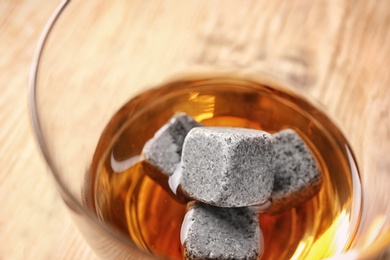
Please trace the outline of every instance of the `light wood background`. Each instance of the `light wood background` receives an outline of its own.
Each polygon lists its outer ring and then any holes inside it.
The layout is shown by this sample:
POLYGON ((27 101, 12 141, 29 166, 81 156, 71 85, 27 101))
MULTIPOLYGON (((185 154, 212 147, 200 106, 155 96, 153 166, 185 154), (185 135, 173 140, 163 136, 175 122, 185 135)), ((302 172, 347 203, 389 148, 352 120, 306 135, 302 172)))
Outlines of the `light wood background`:
POLYGON ((0 127, 0 166, 2 170, 0 176, 0 260, 17 259, 98 259, 82 237, 73 223, 55 188, 54 182, 41 156, 33 135, 29 117, 28 104, 28 76, 34 50, 39 36, 45 23, 60 1, 56 0, 0 0, 0 119, 2 123, 0 127))
MULTIPOLYGON (((390 178, 390 2, 386 0, 370 1, 338 0, 324 1, 298 0, 292 1, 278 0, 276 1, 263 1, 264 11, 259 17, 266 27, 264 36, 271 48, 276 40, 279 45, 278 51, 266 61, 273 73, 284 75, 284 79, 308 92, 326 106, 344 132, 351 133, 350 140, 362 171, 366 173, 362 180, 386 193, 390 178), (314 29, 302 32, 302 38, 295 37, 295 32, 302 24, 311 26, 302 26, 314 29), (382 173, 379 179, 367 173, 382 173)), ((55 189, 54 181, 44 163, 33 136, 27 107, 28 95, 27 89, 29 68, 38 37, 45 23, 59 2, 58 0, 0 0, 0 156, 0 259, 97 259, 79 233, 69 216, 55 189)), ((378 201, 383 214, 389 214, 389 202, 383 199, 378 201)), ((214 58, 205 51, 197 62, 207 62, 214 58)), ((239 18, 245 22, 246 16, 241 14, 239 18)), ((210 42, 217 40, 208 35, 210 42)), ((240 40, 245 41, 245 32, 240 40)))

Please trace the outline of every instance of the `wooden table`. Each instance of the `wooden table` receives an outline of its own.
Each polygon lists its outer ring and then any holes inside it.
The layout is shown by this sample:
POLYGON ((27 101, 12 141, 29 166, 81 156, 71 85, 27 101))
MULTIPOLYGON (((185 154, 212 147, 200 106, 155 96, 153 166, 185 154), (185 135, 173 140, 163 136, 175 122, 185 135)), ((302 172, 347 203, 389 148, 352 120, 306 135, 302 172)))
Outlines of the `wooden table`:
POLYGON ((28 106, 28 76, 34 50, 39 36, 45 23, 60 1, 36 0, 25 0, 19 1, 7 0, 0 2, 0 84, 1 91, 0 102, 0 118, 3 123, 0 129, 1 156, 0 165, 3 170, 0 174, 0 198, 1 202, 0 217, 0 259, 4 260, 13 259, 98 259, 84 240, 70 218, 56 190, 53 179, 41 156, 34 138, 30 122, 28 106))
MULTIPOLYGON (((329 108, 329 112, 333 115, 338 123, 342 123, 344 132, 354 131, 351 141, 362 170, 374 169, 389 173, 382 181, 390 181, 390 2, 386 0, 370 1, 351 1, 300 0, 290 1, 278 0, 276 1, 263 1, 265 13, 259 14, 269 28, 267 37, 275 37, 279 44, 292 52, 286 52, 285 58, 277 65, 276 56, 269 61, 274 72, 285 75, 286 80, 307 90, 329 108), (294 27, 310 24, 316 31, 306 31, 306 40, 294 37, 294 27), (312 49, 300 49, 298 45, 305 41, 313 41, 312 49), (353 111, 361 113, 361 117, 351 119, 347 116, 353 111), (336 102, 341 95, 347 96, 346 103, 336 102), (311 56, 314 52, 314 59, 304 60, 299 58, 311 56)), ((0 5, 0 117, 2 124, 0 130, 0 165, 2 169, 0 176, 0 259, 97 259, 80 234, 70 218, 55 188, 54 182, 41 156, 32 132, 27 104, 28 96, 28 72, 38 37, 45 23, 59 2, 46 0, 1 0, 0 5)))

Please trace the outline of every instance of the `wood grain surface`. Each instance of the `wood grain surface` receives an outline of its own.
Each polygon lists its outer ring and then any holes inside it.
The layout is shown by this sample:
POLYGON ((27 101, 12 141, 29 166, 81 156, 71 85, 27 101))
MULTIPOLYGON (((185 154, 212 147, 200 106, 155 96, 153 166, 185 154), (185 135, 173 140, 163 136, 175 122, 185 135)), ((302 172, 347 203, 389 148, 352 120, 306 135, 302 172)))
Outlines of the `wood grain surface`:
POLYGON ((49 171, 44 162, 34 138, 30 121, 28 107, 28 76, 35 47, 40 33, 59 1, 33 0, 14 1, 2 0, 0 4, 0 86, 1 90, 0 101, 0 116, 2 124, 0 128, 0 165, 3 170, 0 174, 0 260, 17 259, 98 259, 88 246, 72 221, 59 196, 49 171))
MULTIPOLYGON (((237 15, 237 20, 250 25, 247 29, 235 34, 237 45, 228 50, 237 66, 246 66, 250 65, 281 77, 290 84, 308 93, 320 102, 348 136, 363 174, 362 178, 366 185, 377 188, 377 194, 387 195, 390 181, 390 2, 386 0, 370 1, 336 0, 297 0, 291 1, 277 0, 273 1, 243 2, 242 10, 238 10, 231 0, 224 3, 224 11, 237 15), (252 35, 253 25, 259 32, 258 37, 262 44, 260 49, 245 48, 245 43, 252 35), (259 16, 246 16, 245 9, 257 8, 259 16), (251 59, 256 54, 257 59, 251 59)), ((56 190, 55 184, 43 160, 33 135, 28 108, 28 75, 35 47, 42 28, 60 1, 56 0, 0 0, 0 120, 1 124, 0 131, 0 165, 2 169, 0 176, 0 259, 97 259, 71 220, 56 190)), ((223 56, 216 56, 211 48, 219 48, 231 40, 230 35, 217 21, 201 27, 202 42, 193 61, 197 64, 224 63, 223 56)), ((373 214, 390 215, 389 199, 365 193, 367 201, 375 200, 375 205, 365 204, 366 215, 371 218, 373 214)), ((84 19, 92 19, 110 8, 106 5, 96 5, 84 19)), ((73 1, 76 7, 69 11, 88 10, 87 1, 73 1)), ((189 1, 180 5, 187 8, 197 3, 189 1)), ((388 220, 381 227, 388 230, 390 225, 388 220)), ((209 8, 218 8, 217 4, 211 4, 209 8)), ((112 17, 116 22, 120 23, 119 17, 112 17)), ((390 257, 386 252, 381 259, 390 257)), ((171 5, 179 2, 170 1, 171 5)))

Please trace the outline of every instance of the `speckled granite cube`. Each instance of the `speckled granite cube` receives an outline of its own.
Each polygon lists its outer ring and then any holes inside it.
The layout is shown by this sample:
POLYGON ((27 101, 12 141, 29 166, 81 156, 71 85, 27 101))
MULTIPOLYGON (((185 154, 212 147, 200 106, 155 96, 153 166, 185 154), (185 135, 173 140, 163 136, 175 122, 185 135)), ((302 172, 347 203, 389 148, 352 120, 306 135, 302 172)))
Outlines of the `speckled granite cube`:
POLYGON ((189 209, 183 222, 181 233, 181 239, 184 249, 184 258, 189 260, 202 259, 217 259, 221 260, 228 259, 256 259, 263 254, 263 237, 259 225, 258 216, 256 212, 249 208, 222 208, 195 202, 189 209))
POLYGON ((172 175, 181 159, 182 147, 185 137, 190 130, 195 127, 202 126, 202 125, 189 116, 183 113, 179 113, 174 116, 163 126, 155 133, 154 137, 147 142, 144 147, 142 153, 144 159, 162 171, 165 175, 170 176, 172 175))
POLYGON ((295 131, 291 129, 287 129, 276 133, 273 136, 275 148, 275 157, 274 161, 275 169, 275 176, 274 185, 270 200, 271 200, 271 206, 265 211, 268 213, 275 214, 299 205, 308 200, 318 193, 322 184, 322 176, 316 161, 309 150, 305 143, 295 131))
POLYGON ((250 129, 225 127, 204 127, 202 128, 194 128, 188 134, 184 142, 181 162, 182 170, 181 188, 188 196, 196 200, 209 204, 222 207, 240 207, 259 204, 265 201, 270 195, 272 190, 274 179, 273 159, 274 155, 274 149, 271 136, 268 132, 250 129))

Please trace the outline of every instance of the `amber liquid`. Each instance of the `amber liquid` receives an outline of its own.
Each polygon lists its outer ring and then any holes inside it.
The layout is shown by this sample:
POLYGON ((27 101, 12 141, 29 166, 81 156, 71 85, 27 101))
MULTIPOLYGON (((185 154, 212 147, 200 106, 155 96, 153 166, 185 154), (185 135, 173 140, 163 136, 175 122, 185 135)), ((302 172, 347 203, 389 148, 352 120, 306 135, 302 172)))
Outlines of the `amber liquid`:
POLYGON ((176 112, 185 112, 203 124, 209 126, 233 126, 265 130, 271 133, 287 128, 294 128, 306 141, 320 166, 324 182, 319 194, 304 204, 278 215, 258 214, 264 237, 264 253, 262 259, 321 259, 346 250, 353 238, 360 214, 359 179, 351 153, 343 136, 335 126, 324 114, 302 98, 289 91, 267 85, 235 78, 204 78, 180 80, 163 85, 143 93, 131 100, 116 113, 106 128, 97 147, 89 176, 90 192, 87 202, 101 220, 111 225, 120 233, 124 234, 142 250, 157 257, 172 259, 182 259, 182 247, 180 241, 180 229, 186 210, 186 203, 175 197, 167 186, 166 179, 156 177, 156 170, 139 161, 143 146, 164 123, 176 112))

